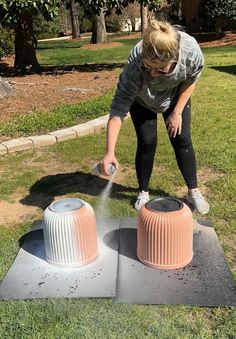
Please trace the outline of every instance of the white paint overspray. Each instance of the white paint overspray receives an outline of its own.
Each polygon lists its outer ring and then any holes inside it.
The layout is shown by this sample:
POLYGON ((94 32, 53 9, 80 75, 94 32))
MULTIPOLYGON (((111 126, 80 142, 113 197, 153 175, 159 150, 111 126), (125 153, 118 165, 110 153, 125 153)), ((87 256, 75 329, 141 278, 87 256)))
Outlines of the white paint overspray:
MULTIPOLYGON (((109 178, 109 180, 107 184, 104 189, 100 192, 100 194, 98 198, 98 202, 95 208, 95 213, 98 225, 102 225, 102 228, 107 227, 109 224, 109 216, 110 216, 108 204, 108 197, 110 196, 112 188, 114 178, 116 174, 116 170, 109 178)), ((106 256, 109 250, 108 246, 104 243, 103 236, 101 237, 100 233, 98 231, 98 235, 99 251, 100 252, 99 256, 102 257, 106 256)))
POLYGON ((109 217, 108 199, 107 199, 110 195, 113 183, 114 178, 116 174, 116 172, 114 172, 111 176, 106 186, 101 192, 99 198, 99 202, 96 208, 95 213, 97 218, 99 219, 103 219, 109 217))

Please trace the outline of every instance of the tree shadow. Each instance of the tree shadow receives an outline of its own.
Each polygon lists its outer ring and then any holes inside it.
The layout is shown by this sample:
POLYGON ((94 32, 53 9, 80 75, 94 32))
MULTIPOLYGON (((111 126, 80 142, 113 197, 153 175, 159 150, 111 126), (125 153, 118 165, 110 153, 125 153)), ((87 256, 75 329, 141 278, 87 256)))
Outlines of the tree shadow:
POLYGON ((43 45, 42 46, 42 42, 39 44, 41 45, 37 45, 37 51, 48 50, 49 50, 68 49, 78 49, 84 46, 84 45, 77 45, 76 46, 75 41, 73 45, 71 42, 62 42, 58 45, 54 45, 50 42, 47 42, 47 46, 44 41, 43 45))
MULTIPOLYGON (((62 196, 73 193, 77 193, 86 194, 91 196, 98 197, 106 186, 109 180, 89 173, 77 172, 71 173, 65 173, 47 176, 43 177, 34 183, 31 187, 28 195, 21 199, 20 202, 25 205, 35 206, 39 207, 44 210, 46 208, 53 202, 55 197, 62 196)), ((131 200, 132 204, 137 194, 137 188, 126 186, 121 185, 113 182, 112 191, 110 197, 115 199, 122 200, 127 199, 127 195, 131 193, 133 194, 133 198, 131 200)), ((168 195, 165 191, 161 190, 150 190, 150 194, 157 196, 166 196, 168 195)))
POLYGON ((1 61, 0 64, 0 72, 5 69, 10 68, 11 68, 8 63, 1 61))
POLYGON ((230 65, 226 66, 211 66, 210 68, 218 71, 227 73, 232 75, 236 75, 236 65, 230 65))
MULTIPOLYGON (((36 74, 43 75, 60 75, 66 73, 71 73, 76 71, 79 72, 92 72, 109 71, 113 70, 117 68, 122 68, 124 67, 126 63, 90 63, 92 64, 84 63, 86 64, 76 65, 72 65, 50 66, 41 66, 40 72, 36 74)), ((1 63, 0 66, 0 74, 3 78, 12 77, 22 77, 26 75, 33 74, 35 73, 30 71, 28 73, 24 73, 24 74, 16 72, 14 68, 5 63, 1 63)))
POLYGON ((214 32, 200 32, 198 33, 188 33, 191 34, 198 42, 199 43, 215 41, 217 39, 223 38, 227 35, 223 32, 220 37, 214 32))

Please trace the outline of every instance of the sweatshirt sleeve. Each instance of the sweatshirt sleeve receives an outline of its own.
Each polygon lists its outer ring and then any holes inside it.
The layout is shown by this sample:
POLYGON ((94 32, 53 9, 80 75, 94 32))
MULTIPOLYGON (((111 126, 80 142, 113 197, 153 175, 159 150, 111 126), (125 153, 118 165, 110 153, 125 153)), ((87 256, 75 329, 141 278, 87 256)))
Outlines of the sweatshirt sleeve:
POLYGON ((185 81, 183 81, 187 84, 190 84, 195 82, 200 78, 204 65, 204 58, 200 48, 194 38, 194 42, 192 51, 193 51, 191 55, 188 60, 189 64, 187 66, 187 77, 185 81))
POLYGON ((116 116, 120 117, 123 121, 129 111, 130 107, 134 101, 136 96, 139 94, 142 84, 142 73, 140 70, 139 61, 138 63, 139 57, 136 55, 135 48, 131 53, 128 59, 128 62, 121 74, 118 82, 115 94, 112 101, 110 113, 110 118, 116 116))

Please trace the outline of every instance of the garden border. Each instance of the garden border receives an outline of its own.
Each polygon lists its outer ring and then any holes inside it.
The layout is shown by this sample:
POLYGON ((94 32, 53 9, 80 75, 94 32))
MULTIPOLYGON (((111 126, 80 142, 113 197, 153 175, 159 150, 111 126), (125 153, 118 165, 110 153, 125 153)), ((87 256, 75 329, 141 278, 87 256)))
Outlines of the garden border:
POLYGON ((108 119, 110 114, 91 120, 87 122, 67 128, 61 129, 42 135, 36 136, 22 137, 6 141, 0 143, 0 156, 14 153, 25 150, 32 149, 55 144, 59 142, 67 140, 72 139, 94 133, 97 133, 107 126, 108 119))

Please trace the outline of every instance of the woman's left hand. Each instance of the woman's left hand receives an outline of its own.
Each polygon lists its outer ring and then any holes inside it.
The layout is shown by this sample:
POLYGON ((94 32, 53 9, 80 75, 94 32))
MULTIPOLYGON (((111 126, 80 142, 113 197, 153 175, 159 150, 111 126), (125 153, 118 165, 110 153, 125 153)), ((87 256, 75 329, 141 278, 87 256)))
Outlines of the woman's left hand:
POLYGON ((168 133, 170 137, 175 138, 177 134, 181 135, 182 125, 182 114, 178 112, 173 111, 168 117, 166 121, 166 126, 168 133))

